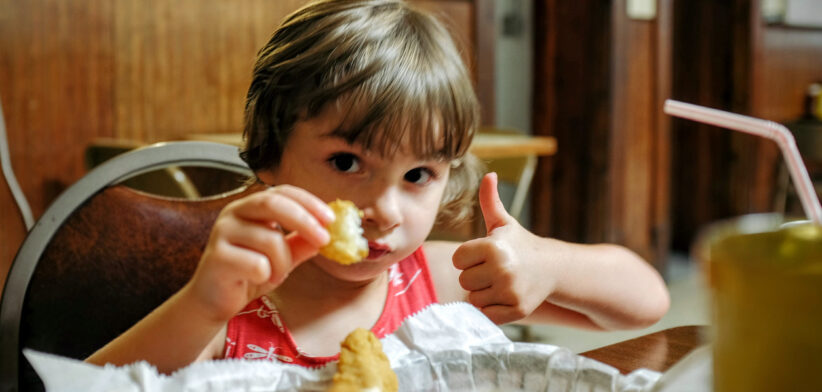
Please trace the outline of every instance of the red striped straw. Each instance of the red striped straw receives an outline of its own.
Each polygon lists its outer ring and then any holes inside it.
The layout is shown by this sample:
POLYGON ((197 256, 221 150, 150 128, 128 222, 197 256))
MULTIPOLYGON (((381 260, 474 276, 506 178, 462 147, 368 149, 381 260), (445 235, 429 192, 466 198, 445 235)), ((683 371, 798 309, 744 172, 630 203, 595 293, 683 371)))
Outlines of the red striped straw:
POLYGON ((790 131, 784 126, 774 122, 677 101, 668 99, 664 105, 664 112, 670 115, 720 127, 760 136, 773 140, 779 146, 799 195, 800 201, 807 217, 818 224, 822 224, 822 208, 805 165, 802 159, 794 138, 790 131))

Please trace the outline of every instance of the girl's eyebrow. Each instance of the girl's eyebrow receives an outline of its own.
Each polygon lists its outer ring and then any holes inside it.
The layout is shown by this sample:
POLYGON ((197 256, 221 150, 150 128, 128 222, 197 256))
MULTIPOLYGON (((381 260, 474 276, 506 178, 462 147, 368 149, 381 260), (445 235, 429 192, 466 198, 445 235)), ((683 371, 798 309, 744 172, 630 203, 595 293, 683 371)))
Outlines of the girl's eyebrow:
POLYGON ((336 141, 340 141, 344 143, 350 147, 355 147, 363 150, 364 148, 361 144, 356 141, 350 141, 344 136, 344 132, 340 128, 336 128, 329 131, 321 133, 318 137, 322 139, 336 141))
POLYGON ((340 131, 340 129, 332 129, 332 130, 319 134, 319 137, 323 139, 337 139, 345 141, 348 145, 347 141, 340 131))
POLYGON ((320 134, 321 137, 334 138, 338 138, 345 139, 344 135, 351 133, 351 129, 344 128, 341 124, 334 127, 327 131, 320 134))

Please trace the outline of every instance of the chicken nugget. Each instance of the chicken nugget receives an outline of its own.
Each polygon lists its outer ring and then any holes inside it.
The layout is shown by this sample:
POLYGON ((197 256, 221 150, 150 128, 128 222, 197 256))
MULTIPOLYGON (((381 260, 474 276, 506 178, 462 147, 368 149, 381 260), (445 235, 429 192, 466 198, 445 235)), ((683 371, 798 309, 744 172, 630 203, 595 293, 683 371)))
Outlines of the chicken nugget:
POLYGON ((398 388, 398 379, 391 367, 388 359, 382 349, 381 343, 371 331, 361 328, 357 328, 349 334, 341 344, 340 358, 330 391, 331 392, 356 392, 369 391, 396 392, 398 388))
POLYGON ((344 265, 349 265, 360 261, 368 255, 369 251, 367 240, 363 236, 363 230, 361 226, 361 219, 364 213, 356 207, 353 202, 338 199, 328 204, 335 213, 336 218, 327 228, 329 232, 331 239, 329 243, 320 249, 320 255, 344 265))

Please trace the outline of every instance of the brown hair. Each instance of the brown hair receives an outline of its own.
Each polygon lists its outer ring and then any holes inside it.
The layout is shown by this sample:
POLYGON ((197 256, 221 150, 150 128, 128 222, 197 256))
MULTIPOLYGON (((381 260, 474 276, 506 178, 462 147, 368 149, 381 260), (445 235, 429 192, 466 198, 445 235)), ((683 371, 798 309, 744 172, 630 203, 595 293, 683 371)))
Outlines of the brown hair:
POLYGON ((448 32, 434 17, 412 7, 401 0, 322 0, 311 2, 287 17, 258 55, 246 102, 243 158, 254 171, 275 168, 279 163, 285 146, 296 121, 315 116, 328 104, 345 104, 349 110, 338 134, 349 142, 361 144, 365 149, 378 151, 385 156, 397 150, 403 142, 410 141, 412 151, 420 157, 452 161, 451 176, 441 205, 438 220, 445 223, 460 219, 470 213, 481 169, 479 161, 467 152, 479 121, 478 104, 468 73, 448 32))

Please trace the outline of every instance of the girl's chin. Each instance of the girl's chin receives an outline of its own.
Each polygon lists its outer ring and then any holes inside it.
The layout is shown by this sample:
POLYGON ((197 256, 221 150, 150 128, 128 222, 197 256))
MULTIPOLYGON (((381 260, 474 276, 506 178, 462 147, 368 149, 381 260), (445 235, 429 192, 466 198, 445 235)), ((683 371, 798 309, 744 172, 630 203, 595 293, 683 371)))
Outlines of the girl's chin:
POLYGON ((341 264, 323 257, 319 256, 315 261, 322 270, 338 279, 353 281, 362 281, 372 279, 377 277, 388 269, 392 263, 378 259, 374 260, 366 259, 357 263, 346 265, 341 264))

